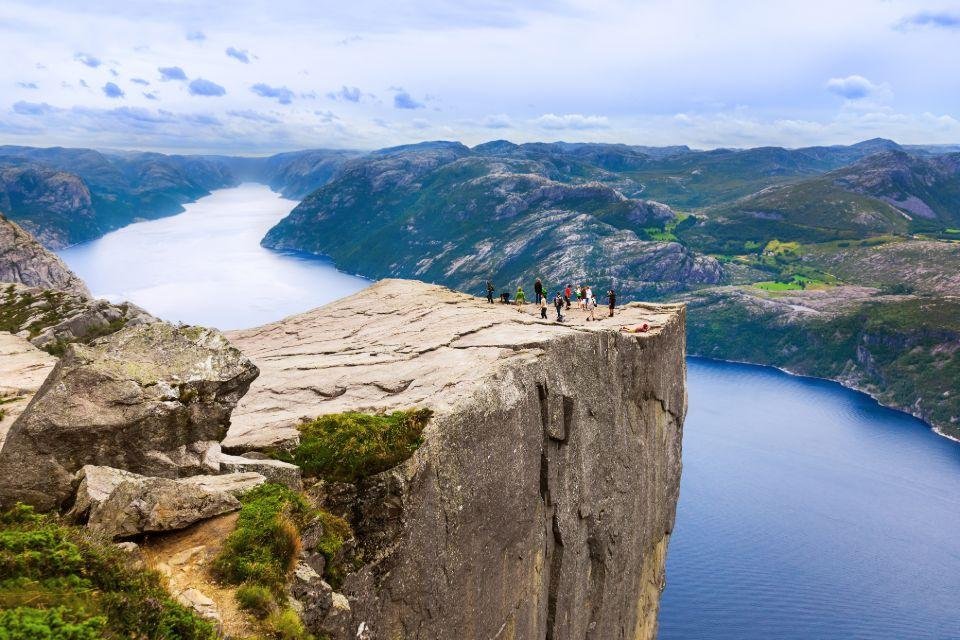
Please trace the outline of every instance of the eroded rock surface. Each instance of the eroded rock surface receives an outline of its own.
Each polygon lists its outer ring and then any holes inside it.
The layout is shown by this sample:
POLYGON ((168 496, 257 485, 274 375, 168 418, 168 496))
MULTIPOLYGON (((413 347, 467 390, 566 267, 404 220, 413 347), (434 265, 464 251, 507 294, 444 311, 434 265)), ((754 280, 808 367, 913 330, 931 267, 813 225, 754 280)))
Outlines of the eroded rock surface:
POLYGON ((89 298, 90 293, 83 281, 78 277, 64 264, 60 258, 45 248, 32 236, 18 225, 0 214, 0 282, 15 282, 31 286, 68 292, 89 298))
POLYGON ((420 449, 403 465, 363 483, 350 508, 362 566, 347 576, 318 629, 340 639, 361 629, 367 638, 594 638, 654 638, 668 537, 673 525, 679 488, 681 433, 685 413, 684 312, 681 306, 630 305, 612 318, 586 324, 583 311, 570 310, 567 324, 539 320, 526 313, 430 285, 389 279, 331 305, 256 329, 230 333, 231 340, 255 361, 263 373, 239 405, 224 447, 239 451, 295 443, 299 418, 340 411, 428 407, 436 412, 420 449), (619 326, 645 323, 651 330, 637 335, 620 332, 619 326))
POLYGON ((232 409, 258 373, 257 368, 218 332, 198 327, 175 327, 164 322, 127 328, 87 345, 71 344, 21 417, 11 427, 0 455, 0 505, 20 500, 42 509, 54 509, 70 497, 73 474, 86 464, 103 465, 147 475, 173 478, 218 470, 213 461, 220 455, 218 443, 226 434, 232 409))
POLYGON ((12 424, 21 414, 56 364, 56 358, 38 349, 22 338, 0 330, 0 449, 2 449, 7 432, 12 424))

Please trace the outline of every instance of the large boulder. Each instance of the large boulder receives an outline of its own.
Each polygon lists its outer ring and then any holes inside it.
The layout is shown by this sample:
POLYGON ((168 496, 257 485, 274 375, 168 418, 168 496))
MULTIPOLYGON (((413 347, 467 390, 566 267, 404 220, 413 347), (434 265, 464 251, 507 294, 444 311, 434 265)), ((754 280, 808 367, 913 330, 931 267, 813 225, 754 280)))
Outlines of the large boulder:
POLYGON ((151 532, 161 532, 181 529, 201 520, 239 509, 240 503, 237 496, 263 483, 265 479, 257 474, 234 474, 230 476, 209 476, 215 481, 208 483, 188 478, 176 480, 143 476, 114 468, 88 465, 77 473, 78 486, 75 502, 68 515, 75 521, 85 522, 89 528, 114 538, 124 538, 151 532))
POLYGON ((56 364, 56 358, 38 349, 22 338, 0 330, 0 448, 2 448, 8 430, 23 411, 56 364))
POLYGON ((85 465, 103 465, 151 476, 174 478, 211 470, 211 456, 219 454, 217 443, 223 439, 229 426, 231 412, 258 374, 258 369, 216 330, 158 323, 127 328, 87 345, 72 344, 21 417, 11 427, 0 455, 0 505, 20 500, 43 510, 57 509, 70 495, 74 474, 85 465))

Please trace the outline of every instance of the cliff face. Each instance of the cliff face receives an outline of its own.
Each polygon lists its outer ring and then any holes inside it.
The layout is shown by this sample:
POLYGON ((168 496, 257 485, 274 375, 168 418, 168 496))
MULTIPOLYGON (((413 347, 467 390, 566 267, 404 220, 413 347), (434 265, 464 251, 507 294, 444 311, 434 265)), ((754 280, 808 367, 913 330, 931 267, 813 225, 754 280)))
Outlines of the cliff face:
POLYGON ((35 239, 15 223, 0 215, 0 282, 11 282, 72 293, 82 297, 89 297, 90 293, 85 284, 54 254, 46 249, 35 239))
POLYGON ((439 287, 404 281, 383 281, 348 299, 259 329, 231 333, 230 340, 257 364, 262 373, 238 406, 224 447, 237 450, 284 445, 297 438, 296 420, 336 411, 428 407, 436 412, 420 449, 402 465, 362 483, 349 509, 365 563, 346 576, 340 589, 350 607, 334 606, 337 621, 326 621, 332 637, 397 638, 654 638, 667 542, 673 524, 679 487, 682 421, 685 413, 684 308, 631 305, 612 319, 584 324, 581 311, 570 311, 567 324, 549 322, 439 287), (621 333, 618 325, 649 322, 651 331, 637 335, 621 333))

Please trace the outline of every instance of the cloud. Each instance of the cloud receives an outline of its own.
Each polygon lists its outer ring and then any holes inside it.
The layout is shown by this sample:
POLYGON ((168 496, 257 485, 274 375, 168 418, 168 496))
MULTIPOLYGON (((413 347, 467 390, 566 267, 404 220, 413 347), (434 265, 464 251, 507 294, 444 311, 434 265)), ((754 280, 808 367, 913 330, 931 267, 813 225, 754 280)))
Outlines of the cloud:
POLYGON ((99 67, 102 63, 100 59, 92 55, 83 52, 79 52, 74 55, 74 59, 89 67, 94 68, 99 67))
POLYGON ((118 77, 119 75, 119 74, 115 69, 111 68, 109 71, 110 75, 114 77, 118 77))
POLYGON ((13 111, 19 115, 38 116, 48 114, 53 112, 57 109, 46 103, 34 103, 22 101, 18 101, 13 106, 13 111))
POLYGON ((27 89, 31 89, 35 90, 39 87, 33 82, 17 82, 16 85, 21 88, 27 89))
POLYGON ((352 35, 335 42, 336 45, 341 46, 346 46, 364 39, 358 35, 352 35))
POLYGON ((88 83, 86 81, 82 79, 80 79, 79 82, 80 86, 87 88, 89 87, 88 83))
POLYGON ((206 35, 201 31, 197 30, 193 30, 186 33, 186 38, 188 41, 201 42, 206 40, 206 35))
POLYGON ((162 81, 186 81, 187 77, 183 69, 177 66, 170 67, 162 67, 158 68, 162 81))
POLYGON ((191 95, 204 96, 223 96, 226 92, 225 88, 214 82, 201 78, 197 78, 190 82, 189 87, 189 91, 191 95))
POLYGON ((294 96, 293 91, 286 87, 272 87, 263 83, 257 83, 250 88, 252 92, 263 97, 270 98, 276 98, 280 104, 290 104, 294 96))
POLYGON ((362 94, 361 90, 357 87, 351 87, 343 86, 340 90, 335 92, 331 92, 326 95, 331 99, 336 100, 342 100, 356 103, 360 101, 362 94))
POLYGON ((394 95, 394 107, 398 109, 417 109, 424 108, 425 105, 413 99, 408 92, 398 88, 399 92, 394 95))
POLYGON ((558 115, 551 113, 547 113, 533 120, 533 123, 545 129, 554 130, 592 130, 609 128, 610 125, 608 119, 604 116, 575 114, 568 114, 558 115))
POLYGON ((227 48, 225 52, 227 56, 234 58, 241 62, 245 64, 250 64, 250 59, 249 54, 247 50, 241 50, 231 46, 227 48))
POLYGON ((280 124, 281 121, 273 116, 252 110, 232 110, 227 111, 227 115, 238 118, 254 122, 274 124, 280 124))
POLYGON ((103 93, 109 98, 115 99, 124 97, 124 93, 119 86, 112 82, 107 82, 102 88, 103 93))
POLYGON ((843 78, 837 77, 827 80, 826 89, 835 94, 850 100, 858 100, 876 94, 881 91, 882 87, 873 83, 865 77, 858 75, 851 75, 843 78))
POLYGON ((505 114, 495 114, 493 115, 488 115, 481 120, 479 124, 482 127, 492 129, 504 129, 514 127, 513 123, 510 117, 505 114))
POLYGON ((131 78, 130 82, 137 84, 145 86, 149 86, 150 82, 144 79, 140 78, 131 78))
POLYGON ((960 14, 954 14, 943 12, 936 12, 924 11, 903 18, 895 27, 900 30, 906 30, 912 28, 925 27, 951 29, 960 29, 960 14))
POLYGON ((159 100, 158 96, 153 92, 143 92, 143 96, 149 100, 153 100, 154 101, 159 100))

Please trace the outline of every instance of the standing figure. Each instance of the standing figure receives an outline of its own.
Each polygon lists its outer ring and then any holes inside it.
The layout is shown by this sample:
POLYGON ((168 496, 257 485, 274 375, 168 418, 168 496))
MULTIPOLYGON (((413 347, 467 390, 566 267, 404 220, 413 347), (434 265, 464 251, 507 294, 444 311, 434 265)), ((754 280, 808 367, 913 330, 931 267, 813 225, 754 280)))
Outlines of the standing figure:
POLYGON ((616 295, 614 290, 610 289, 607 294, 609 303, 609 317, 613 317, 615 308, 616 300, 616 295))
POLYGON ((487 298, 489 303, 494 303, 493 296, 495 287, 492 281, 488 280, 486 284, 487 298))
MULTIPOLYGON (((554 299, 554 305, 556 309, 557 315, 557 321, 562 323, 563 319, 562 311, 564 307, 565 299, 559 292, 554 299)), ((567 295, 566 300, 566 305, 569 310, 569 298, 567 295)))
POLYGON ((546 296, 541 293, 540 298, 540 314, 542 319, 547 320, 547 303, 546 296))
POLYGON ((565 308, 569 311, 571 304, 572 289, 570 284, 568 283, 565 288, 563 293, 563 297, 565 302, 565 308))
POLYGON ((516 303, 518 312, 522 311, 522 307, 525 303, 525 295, 522 287, 518 286, 517 292, 515 298, 516 303))
POLYGON ((541 279, 537 278, 535 281, 534 288, 536 300, 536 304, 540 304, 542 299, 545 297, 544 294, 543 285, 541 279))

